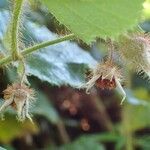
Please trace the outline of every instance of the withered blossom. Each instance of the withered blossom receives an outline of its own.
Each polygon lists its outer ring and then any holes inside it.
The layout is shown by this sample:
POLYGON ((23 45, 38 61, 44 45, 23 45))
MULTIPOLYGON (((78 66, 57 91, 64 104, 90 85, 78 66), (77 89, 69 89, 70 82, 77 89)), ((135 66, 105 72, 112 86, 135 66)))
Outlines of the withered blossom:
POLYGON ((121 103, 122 104, 126 97, 126 94, 121 84, 121 83, 123 79, 122 74, 121 76, 121 71, 112 61, 108 60, 106 61, 104 61, 100 63, 92 70, 89 78, 91 79, 82 87, 86 88, 86 93, 89 93, 89 90, 95 85, 100 88, 103 89, 107 89, 111 90, 117 87, 118 88, 119 88, 123 96, 121 103))
POLYGON ((4 95, 4 99, 5 101, 1 107, 0 108, 0 112, 3 112, 7 107, 11 105, 17 112, 17 114, 18 120, 23 121, 24 121, 26 117, 27 118, 32 122, 32 119, 29 113, 29 109, 30 105, 35 98, 34 97, 34 90, 30 88, 24 84, 15 83, 11 85, 10 85, 3 91, 4 95))

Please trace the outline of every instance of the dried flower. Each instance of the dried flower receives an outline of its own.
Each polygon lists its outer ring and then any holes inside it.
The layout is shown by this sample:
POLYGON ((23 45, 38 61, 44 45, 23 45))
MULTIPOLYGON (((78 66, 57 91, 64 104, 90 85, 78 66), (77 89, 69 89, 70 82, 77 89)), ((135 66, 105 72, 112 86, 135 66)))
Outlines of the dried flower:
POLYGON ((86 92, 89 93, 89 90, 95 85, 100 88, 103 89, 107 89, 111 90, 117 87, 119 88, 122 93, 123 97, 121 103, 122 104, 126 97, 126 94, 124 90, 121 85, 122 79, 122 77, 120 69, 111 61, 107 60, 108 61, 103 62, 99 64, 98 64, 96 68, 92 70, 90 77, 90 80, 83 86, 86 88, 86 92))
POLYGON ((132 33, 130 34, 124 35, 120 37, 119 42, 119 49, 118 49, 124 61, 125 62, 134 69, 139 72, 139 71, 143 70, 145 72, 150 76, 150 36, 149 34, 141 33, 132 33))
POLYGON ((31 103, 34 99, 34 90, 30 89, 29 87, 24 84, 15 83, 10 86, 9 86, 3 91, 4 95, 4 100, 5 100, 4 104, 0 107, 0 112, 1 112, 7 108, 7 107, 11 105, 17 112, 17 116, 20 121, 24 121, 26 117, 27 118, 32 122, 32 118, 30 116, 29 112, 29 108, 31 103))

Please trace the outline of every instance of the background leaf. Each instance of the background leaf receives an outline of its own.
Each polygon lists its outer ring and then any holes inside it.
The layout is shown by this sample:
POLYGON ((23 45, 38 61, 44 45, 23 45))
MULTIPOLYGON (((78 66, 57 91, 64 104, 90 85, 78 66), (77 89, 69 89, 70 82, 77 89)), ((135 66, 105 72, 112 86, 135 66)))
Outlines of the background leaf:
POLYGON ((69 144, 65 145, 59 149, 62 150, 71 150, 69 149, 74 150, 93 150, 91 149, 96 150, 105 150, 105 149, 102 144, 97 142, 94 140, 91 139, 93 138, 89 138, 87 137, 86 139, 86 135, 85 137, 82 137, 77 140, 76 141, 69 144))
MULTIPOLYGON (((27 62, 27 72, 32 75, 36 76, 43 81, 47 81, 52 84, 57 85, 66 85, 68 84, 75 87, 80 86, 85 80, 84 71, 85 73, 86 68, 96 64, 96 61, 91 57, 89 53, 84 51, 78 46, 75 43, 66 41, 66 42, 59 43, 59 44, 47 47, 42 50, 35 53, 30 57, 31 56, 28 57, 27 62)), ((46 40, 55 39, 58 38, 56 34, 50 32, 47 28, 43 26, 39 26, 33 23, 29 22, 28 23, 26 27, 27 28, 29 32, 29 36, 35 41, 41 41, 46 40)))
MULTIPOLYGON (((84 73, 87 68, 92 66, 96 64, 96 62, 89 53, 85 51, 76 44, 73 42, 66 41, 58 44, 47 47, 36 52, 32 55, 28 56, 26 63, 27 69, 27 73, 31 75, 33 75, 39 78, 40 80, 49 82, 51 84, 58 85, 56 86, 66 85, 70 85, 74 87, 77 87, 81 85, 85 82, 85 78, 84 73)), ((27 20, 25 22, 25 28, 23 31, 25 38, 25 44, 28 40, 28 46, 36 42, 40 42, 48 40, 52 40, 58 38, 58 36, 50 31, 48 30, 46 26, 42 26, 27 20)), ((9 24, 5 21, 10 17, 6 11, 1 11, 0 14, 0 24, 5 20, 4 24, 4 28, 2 25, 0 32, 1 33, 0 40, 1 38, 3 48, 1 49, 4 53, 8 53, 7 52, 4 47, 9 45, 5 45, 5 41, 3 41, 2 42, 4 33, 6 33, 6 24, 9 24)))
POLYGON ((0 147, 0 150, 7 150, 4 148, 0 147))
POLYGON ((73 1, 67 0, 42 0, 46 7, 47 6, 50 11, 58 20, 61 23, 65 25, 78 37, 87 43, 89 43, 95 39, 97 37, 105 38, 107 37, 111 37, 113 38, 119 34, 123 33, 124 32, 128 29, 130 29, 138 24, 140 13, 142 10, 142 4, 145 0, 134 0, 130 1, 124 0, 111 0, 113 1, 107 0, 77 0, 73 1))
POLYGON ((36 134, 38 132, 38 128, 35 122, 33 125, 29 120, 26 120, 24 123, 18 122, 17 121, 14 117, 14 115, 7 114, 7 119, 3 121, 1 119, 0 124, 0 141, 4 143, 8 143, 13 139, 17 137, 21 137, 29 133, 32 134, 36 134))
POLYGON ((148 136, 140 136, 140 137, 136 139, 136 143, 139 147, 140 145, 140 149, 141 148, 144 150, 149 150, 150 148, 150 137, 148 136))
POLYGON ((149 104, 145 105, 129 105, 129 104, 124 107, 123 115, 124 121, 124 130, 126 130, 132 133, 133 132, 135 132, 137 130, 148 127, 150 126, 150 115, 149 117, 150 112, 150 108, 149 104))
POLYGON ((44 94, 40 91, 37 91, 36 89, 36 93, 37 99, 35 105, 32 109, 32 113, 34 113, 36 115, 40 115, 46 117, 50 122, 55 124, 59 122, 60 119, 58 114, 54 107, 52 105, 50 101, 48 101, 48 100, 44 94))

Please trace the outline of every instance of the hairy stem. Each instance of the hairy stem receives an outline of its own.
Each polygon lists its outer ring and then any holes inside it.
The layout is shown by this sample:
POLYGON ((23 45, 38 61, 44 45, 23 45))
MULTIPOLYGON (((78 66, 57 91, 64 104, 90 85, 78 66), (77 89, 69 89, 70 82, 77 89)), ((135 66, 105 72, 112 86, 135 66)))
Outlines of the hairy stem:
POLYGON ((62 42, 68 40, 74 39, 75 38, 74 34, 71 34, 67 35, 63 37, 56 39, 57 40, 48 41, 38 44, 32 47, 30 47, 26 49, 23 51, 22 50, 22 54, 23 56, 33 52, 37 50, 48 46, 62 42))
POLYGON ((12 17, 11 28, 11 34, 10 32, 11 38, 11 45, 12 59, 15 60, 19 57, 19 48, 18 43, 19 39, 18 35, 19 37, 19 28, 21 17, 21 15, 23 3, 24 0, 14 0, 14 4, 12 17))
MULTIPOLYGON (((21 54, 23 57, 33 52, 38 50, 39 49, 52 45, 62 42, 68 40, 75 39, 75 35, 74 34, 71 34, 67 35, 63 37, 50 41, 43 42, 36 45, 32 47, 30 47, 22 51, 21 54)), ((0 60, 0 66, 1 66, 11 63, 12 60, 13 62, 13 56, 6 56, 6 57, 0 60)))

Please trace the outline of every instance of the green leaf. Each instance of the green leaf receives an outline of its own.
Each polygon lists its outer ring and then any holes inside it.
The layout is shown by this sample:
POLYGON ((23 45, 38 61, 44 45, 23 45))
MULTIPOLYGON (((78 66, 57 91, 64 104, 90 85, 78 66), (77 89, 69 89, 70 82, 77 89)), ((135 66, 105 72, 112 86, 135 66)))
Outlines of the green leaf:
POLYGON ((0 141, 4 143, 8 143, 15 138, 24 136, 25 134, 32 133, 34 134, 38 132, 38 128, 36 124, 36 121, 33 125, 29 120, 26 120, 24 123, 20 122, 17 121, 14 115, 7 114, 7 116, 5 120, 4 121, 0 120, 0 141))
MULTIPOLYGON (((85 82, 85 78, 84 73, 87 67, 90 67, 96 64, 96 62, 91 56, 88 52, 86 52, 74 43, 72 42, 63 42, 56 45, 50 46, 39 51, 28 57, 26 63, 27 61, 27 71, 28 73, 37 77, 43 81, 46 81, 52 84, 60 86, 63 85, 70 85, 74 87, 77 87, 81 85, 85 82)), ((57 38, 57 36, 49 31, 46 27, 42 27, 30 22, 29 21, 26 27, 30 32, 29 36, 35 41, 40 41, 57 38)))
MULTIPOLYGON (((81 85, 85 82, 85 78, 84 73, 87 67, 95 66, 96 62, 89 53, 85 51, 76 44, 77 43, 67 41, 58 44, 47 47, 36 52, 28 57, 26 61, 27 69, 27 73, 31 75, 33 75, 39 78, 40 80, 49 82, 51 84, 58 85, 56 86, 66 85, 70 85, 74 87, 77 87, 81 85)), ((32 45, 30 44, 44 41, 51 40, 58 38, 58 36, 50 31, 45 26, 41 26, 30 21, 26 20, 24 24, 25 28, 22 33, 25 37, 25 40, 26 46, 32 45)), ((3 26, 3 21, 8 19, 9 17, 6 11, 2 12, 0 12, 0 24, 2 23, 3 26)), ((0 31, 1 37, 0 35, 0 40, 2 40, 3 36, 6 31, 6 26, 7 22, 5 21, 4 21, 4 25, 0 31)), ((5 44, 6 50, 8 45, 6 46, 5 44)), ((7 52, 5 49, 5 53, 7 52)))
POLYGON ((150 19, 150 0, 146 0, 144 4, 144 12, 143 10, 145 18, 146 19, 148 19, 146 20, 150 19))
POLYGON ((104 146, 100 143, 96 142, 93 138, 93 141, 90 137, 89 139, 88 136, 83 136, 85 137, 82 137, 76 140, 76 141, 69 144, 65 145, 60 148, 60 150, 105 150, 104 146))
POLYGON ((7 8, 9 1, 10 0, 1 0, 0 5, 0 9, 3 8, 1 9, 6 8, 7 8))
POLYGON ((134 0, 130 1, 126 0, 73 0, 42 0, 46 7, 47 6, 49 10, 56 18, 61 23, 65 25, 78 37, 87 43, 89 43, 95 39, 97 37, 99 37, 104 38, 109 37, 113 38, 124 32, 128 29, 130 29, 137 25, 139 20, 142 9, 142 4, 145 0, 134 0))
POLYGON ((141 148, 139 149, 145 150, 149 150, 150 148, 150 136, 146 135, 148 136, 144 135, 146 136, 141 136, 136 138, 135 141, 135 142, 138 146, 139 147, 141 148))
POLYGON ((47 118, 50 122, 54 124, 58 123, 60 119, 58 114, 57 112, 50 102, 50 100, 49 102, 47 98, 41 91, 37 91, 36 89, 36 93, 37 99, 35 105, 32 110, 32 114, 33 113, 36 115, 41 115, 47 118))
POLYGON ((120 146, 122 148, 124 144, 124 137, 123 137, 118 134, 116 134, 112 132, 103 132, 105 133, 97 134, 84 135, 79 138, 73 142, 69 144, 65 145, 60 148, 60 150, 68 150, 72 149, 87 150, 100 149, 104 150, 105 149, 101 143, 105 142, 106 143, 108 142, 109 143, 111 142, 116 143, 116 148, 118 148, 115 150, 119 150, 120 146), (120 144, 119 147, 117 144, 120 144))
POLYGON ((150 123, 150 107, 147 103, 147 105, 128 105, 124 106, 123 117, 123 121, 124 119, 123 124, 124 122, 123 130, 126 131, 130 132, 131 133, 137 130, 142 129, 146 127, 149 127, 150 123))
POLYGON ((1 43, 3 39, 3 35, 4 35, 6 31, 9 18, 9 12, 7 10, 3 9, 1 10, 0 8, 0 26, 1 24, 0 29, 0 43, 1 43))
POLYGON ((0 150, 7 150, 4 148, 0 147, 0 150))

